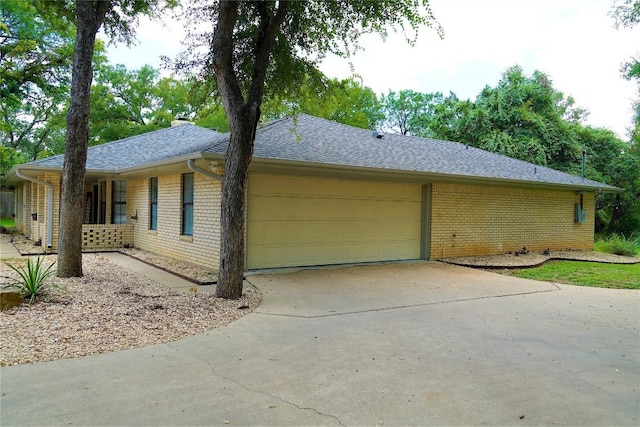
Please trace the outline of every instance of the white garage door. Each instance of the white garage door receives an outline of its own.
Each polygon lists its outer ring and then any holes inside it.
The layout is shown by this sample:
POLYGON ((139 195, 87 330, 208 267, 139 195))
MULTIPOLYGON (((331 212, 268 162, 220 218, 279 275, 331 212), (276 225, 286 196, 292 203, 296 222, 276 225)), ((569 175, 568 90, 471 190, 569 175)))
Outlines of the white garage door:
POLYGON ((422 191, 420 185, 369 181, 353 181, 324 178, 259 174, 251 174, 249 181, 247 266, 252 269, 273 267, 314 265, 391 260, 420 259, 421 227, 421 205, 422 191))

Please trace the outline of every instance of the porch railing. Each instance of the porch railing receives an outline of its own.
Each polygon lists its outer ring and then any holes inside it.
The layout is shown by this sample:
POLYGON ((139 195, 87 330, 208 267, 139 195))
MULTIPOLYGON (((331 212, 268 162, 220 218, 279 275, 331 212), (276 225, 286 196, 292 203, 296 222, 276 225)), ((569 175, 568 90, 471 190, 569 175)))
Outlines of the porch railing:
POLYGON ((123 248, 129 246, 133 246, 133 224, 83 224, 82 229, 82 244, 83 250, 97 250, 123 248))

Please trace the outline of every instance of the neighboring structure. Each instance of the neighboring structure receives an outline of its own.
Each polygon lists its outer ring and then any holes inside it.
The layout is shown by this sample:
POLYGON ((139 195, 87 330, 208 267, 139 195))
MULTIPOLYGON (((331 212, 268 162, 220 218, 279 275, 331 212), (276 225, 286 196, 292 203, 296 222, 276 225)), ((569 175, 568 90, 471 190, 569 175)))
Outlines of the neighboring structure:
MULTIPOLYGON (((258 130, 249 177, 247 200, 247 269, 261 268, 499 254, 526 248, 535 252, 550 249, 593 249, 595 192, 619 190, 610 186, 457 143, 396 135, 383 135, 306 115, 274 121, 258 130)), ((90 148, 87 161, 84 242, 85 250, 112 249, 128 245, 210 267, 219 263, 221 183, 229 134, 222 134, 183 122, 175 122, 173 127, 90 148)), ((56 156, 14 167, 5 179, 16 186, 16 225, 27 235, 55 251, 58 243, 60 187, 63 156, 56 156)))
POLYGON ((13 191, 6 191, 5 192, 3 188, 0 192, 0 218, 13 218, 14 212, 14 202, 15 196, 13 191))

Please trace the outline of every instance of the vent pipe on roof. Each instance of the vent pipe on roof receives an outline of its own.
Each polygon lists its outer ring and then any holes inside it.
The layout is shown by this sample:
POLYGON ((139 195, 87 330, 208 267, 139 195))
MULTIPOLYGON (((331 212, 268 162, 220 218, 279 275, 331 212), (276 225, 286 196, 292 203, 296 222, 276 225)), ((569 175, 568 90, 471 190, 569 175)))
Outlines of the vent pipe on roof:
POLYGON ((39 185, 44 185, 47 189, 48 202, 47 211, 47 239, 46 244, 48 248, 52 247, 53 220, 53 184, 22 174, 21 169, 16 169, 15 173, 18 177, 27 181, 33 182, 39 185))
POLYGON ((582 150, 582 158, 581 173, 581 177, 584 182, 585 163, 586 151, 586 149, 583 145, 582 150))
POLYGON ((215 173, 199 167, 195 165, 195 161, 194 159, 190 159, 186 162, 188 166, 191 171, 196 172, 202 174, 219 182, 223 182, 223 177, 215 174, 215 173))

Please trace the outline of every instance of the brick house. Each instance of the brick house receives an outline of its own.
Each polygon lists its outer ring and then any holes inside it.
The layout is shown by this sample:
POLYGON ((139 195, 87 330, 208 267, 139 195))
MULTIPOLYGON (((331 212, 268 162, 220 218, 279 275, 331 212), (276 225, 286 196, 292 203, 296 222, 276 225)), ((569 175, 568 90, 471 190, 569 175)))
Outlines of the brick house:
MULTIPOLYGON (((392 260, 437 259, 458 256, 502 254, 525 247, 531 250, 593 249, 596 192, 619 191, 611 186, 453 142, 397 135, 383 135, 306 115, 277 120, 257 130, 246 198, 247 269, 392 260)), ((172 127, 89 148, 87 163, 83 245, 86 250, 109 250, 127 245, 210 267, 219 263, 221 185, 228 136, 178 120, 172 127)), ((61 174, 64 157, 60 155, 13 167, 5 179, 16 186, 16 225, 28 236, 53 250, 57 249, 61 174)))

